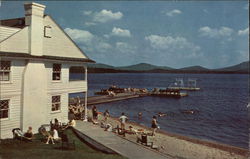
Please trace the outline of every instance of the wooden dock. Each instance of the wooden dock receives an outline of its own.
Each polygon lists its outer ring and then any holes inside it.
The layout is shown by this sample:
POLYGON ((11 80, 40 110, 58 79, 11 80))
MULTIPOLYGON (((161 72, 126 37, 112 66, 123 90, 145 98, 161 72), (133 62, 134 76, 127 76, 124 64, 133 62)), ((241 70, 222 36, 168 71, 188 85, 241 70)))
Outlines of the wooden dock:
MULTIPOLYGON (((128 92, 126 93, 119 93, 113 96, 108 95, 92 96, 87 98, 87 105, 95 105, 99 104, 112 102, 124 100, 135 98, 137 98, 147 96, 156 96, 169 97, 173 97, 178 98, 188 96, 188 94, 186 93, 178 92, 180 93, 174 92, 164 92, 158 93, 160 92, 150 93, 138 93, 128 92)), ((78 102, 76 98, 71 98, 70 100, 69 98, 69 103, 73 105, 78 102)), ((84 100, 84 98, 81 98, 80 101, 80 103, 85 103, 84 100)))
POLYGON ((142 97, 143 96, 139 94, 129 93, 118 93, 120 94, 116 94, 115 96, 102 95, 104 96, 96 96, 88 97, 88 99, 87 104, 89 105, 93 105, 105 103, 117 101, 129 99, 134 98, 142 97))
MULTIPOLYGON (((117 101, 130 99, 135 98, 141 97, 149 95, 150 94, 136 93, 137 94, 133 93, 120 93, 113 96, 104 95, 98 96, 92 96, 87 98, 87 105, 95 105, 99 104, 112 102, 117 101)), ((76 103, 77 99, 71 98, 70 100, 69 98, 69 103, 72 104, 76 103)), ((82 98, 80 99, 81 103, 84 103, 84 98, 82 98)))
POLYGON ((193 91, 197 91, 201 89, 197 87, 168 87, 169 89, 176 90, 180 90, 193 91))

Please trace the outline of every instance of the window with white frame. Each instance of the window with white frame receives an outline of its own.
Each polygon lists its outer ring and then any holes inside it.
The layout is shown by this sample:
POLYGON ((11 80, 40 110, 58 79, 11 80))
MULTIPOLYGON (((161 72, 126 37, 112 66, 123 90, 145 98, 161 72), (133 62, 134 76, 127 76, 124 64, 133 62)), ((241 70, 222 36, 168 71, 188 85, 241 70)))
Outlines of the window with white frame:
POLYGON ((10 79, 10 74, 11 62, 9 61, 0 61, 0 81, 9 81, 10 79))
POLYGON ((0 100, 0 119, 4 119, 9 117, 9 100, 0 100))
POLYGON ((60 96, 52 96, 52 109, 50 110, 55 111, 61 110, 60 109, 61 105, 60 96))
POLYGON ((54 81, 62 79, 61 78, 61 64, 53 64, 53 67, 52 78, 54 81))

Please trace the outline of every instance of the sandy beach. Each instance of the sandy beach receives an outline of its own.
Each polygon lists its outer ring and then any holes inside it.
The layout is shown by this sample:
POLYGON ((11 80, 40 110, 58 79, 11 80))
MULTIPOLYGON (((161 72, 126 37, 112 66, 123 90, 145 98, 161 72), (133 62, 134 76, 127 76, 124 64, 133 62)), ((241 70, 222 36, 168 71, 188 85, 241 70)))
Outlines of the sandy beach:
MULTIPOLYGON (((202 140, 192 138, 174 134, 161 130, 157 130, 157 132, 153 139, 154 144, 158 146, 158 151, 167 155, 175 158, 196 159, 245 159, 249 156, 248 150, 228 145, 202 140)), ((127 130, 131 125, 135 130, 142 129, 146 132, 152 132, 151 128, 143 126, 133 122, 128 121, 126 125, 127 130)), ((118 118, 108 117, 107 123, 111 124, 113 128, 120 124, 118 118)), ((136 142, 138 136, 134 134, 126 134, 124 138, 132 142, 136 142)), ((99 114, 98 116, 98 120, 99 124, 104 118, 103 115, 99 114)), ((90 110, 88 115, 92 116, 90 110)))

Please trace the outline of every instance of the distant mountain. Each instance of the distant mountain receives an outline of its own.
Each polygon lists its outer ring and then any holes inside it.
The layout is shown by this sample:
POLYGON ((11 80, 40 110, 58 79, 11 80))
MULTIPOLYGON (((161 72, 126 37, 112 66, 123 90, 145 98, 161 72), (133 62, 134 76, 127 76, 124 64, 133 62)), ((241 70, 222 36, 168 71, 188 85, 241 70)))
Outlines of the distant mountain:
POLYGON ((228 67, 217 69, 210 69, 200 66, 194 66, 186 67, 179 69, 175 69, 170 67, 164 66, 158 66, 145 63, 142 63, 134 65, 120 67, 116 67, 109 65, 100 63, 92 64, 88 64, 88 72, 93 73, 126 73, 134 72, 141 73, 145 72, 156 73, 249 73, 249 61, 247 61, 236 65, 228 67))
POLYGON ((178 70, 189 71, 206 71, 210 70, 201 66, 192 66, 190 67, 185 67, 178 70))
POLYGON ((232 66, 218 69, 214 69, 214 70, 219 71, 231 71, 244 72, 248 72, 249 70, 249 61, 245 61, 247 62, 243 62, 239 64, 232 66))
POLYGON ((115 69, 115 67, 110 65, 99 63, 95 63, 93 64, 91 63, 86 66, 89 68, 100 68, 111 69, 115 69))
POLYGON ((160 69, 161 70, 173 70, 173 68, 164 66, 157 66, 145 63, 141 63, 139 64, 133 65, 121 67, 117 67, 117 69, 122 70, 137 71, 145 71, 156 70, 160 69))

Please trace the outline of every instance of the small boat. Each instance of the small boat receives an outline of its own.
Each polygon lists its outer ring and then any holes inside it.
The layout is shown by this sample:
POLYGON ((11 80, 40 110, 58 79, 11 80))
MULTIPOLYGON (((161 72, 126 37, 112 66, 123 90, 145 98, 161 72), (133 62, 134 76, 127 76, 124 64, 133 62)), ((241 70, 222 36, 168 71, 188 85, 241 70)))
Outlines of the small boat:
POLYGON ((168 88, 171 89, 180 90, 195 91, 200 90, 200 88, 196 87, 196 79, 188 79, 187 86, 184 85, 184 82, 182 78, 177 78, 174 83, 169 86, 168 88))

